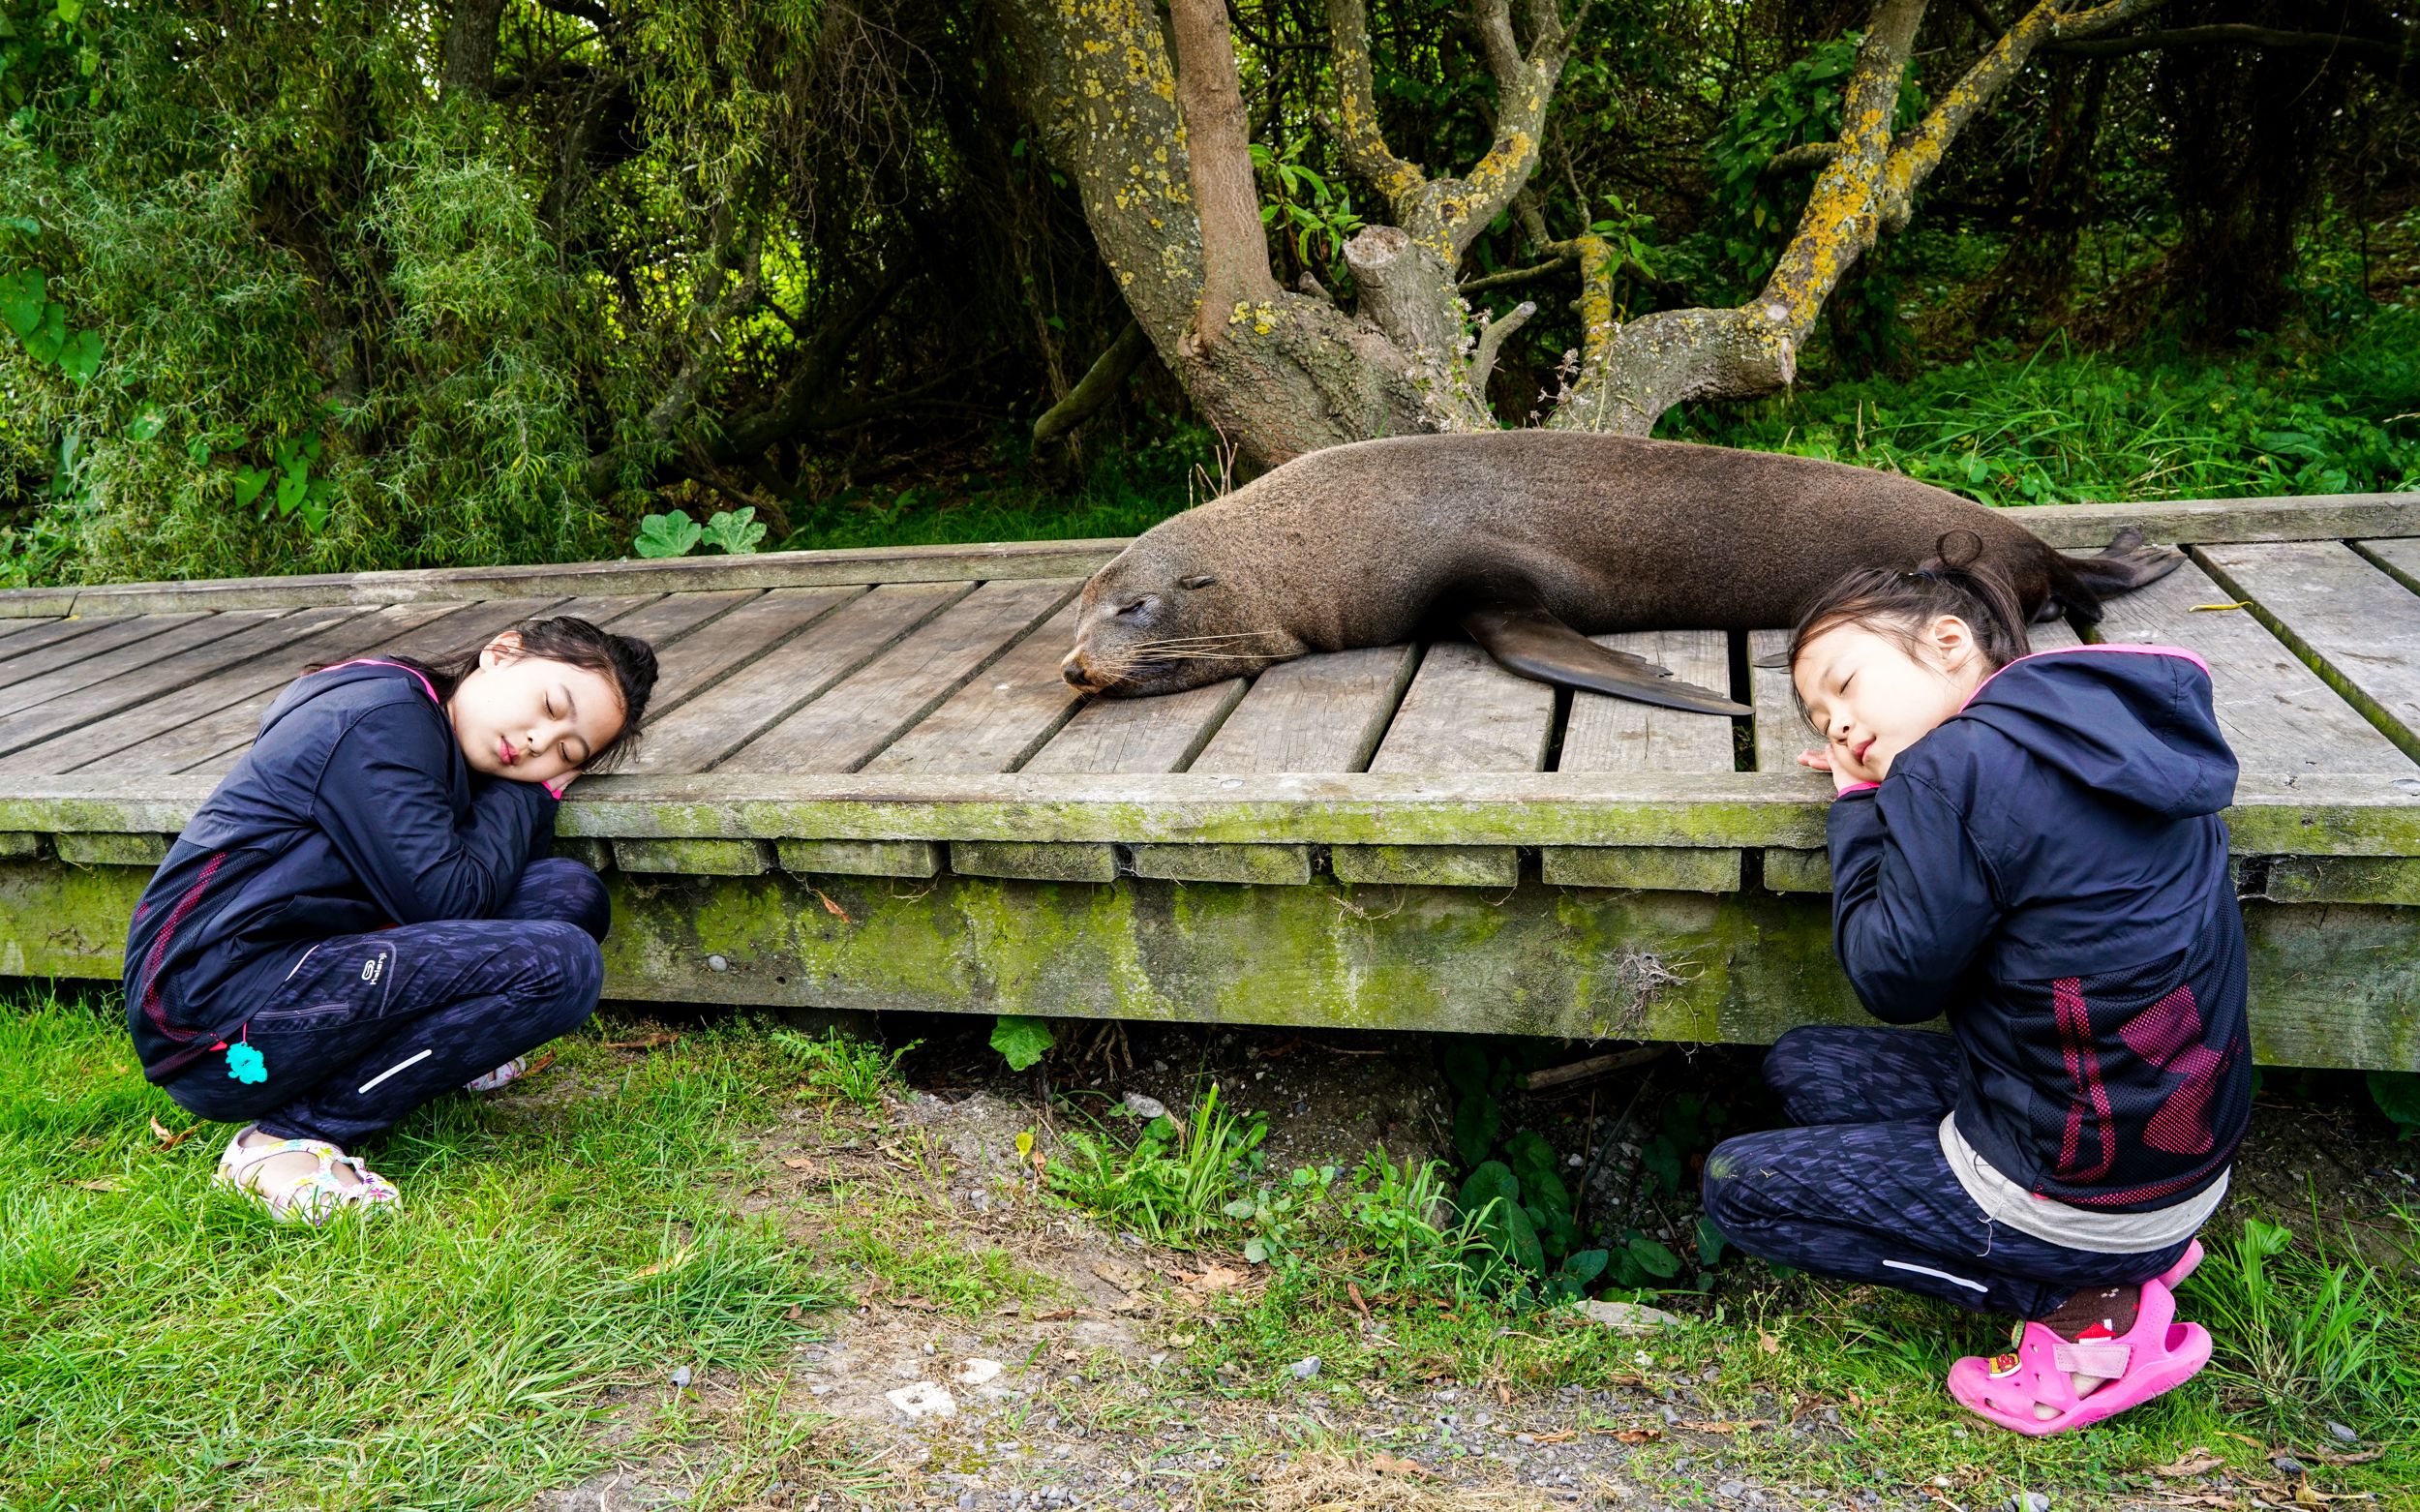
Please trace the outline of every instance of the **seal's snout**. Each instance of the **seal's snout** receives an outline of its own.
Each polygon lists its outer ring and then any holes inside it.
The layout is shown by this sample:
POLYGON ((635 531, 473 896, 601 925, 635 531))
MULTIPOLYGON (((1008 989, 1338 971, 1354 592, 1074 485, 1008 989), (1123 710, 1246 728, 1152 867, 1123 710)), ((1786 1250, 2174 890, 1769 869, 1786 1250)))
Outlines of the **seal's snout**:
POLYGON ((1062 676, 1069 684, 1081 692, 1090 693, 1098 691, 1100 684, 1096 679, 1082 650, 1078 648, 1064 658, 1061 665, 1062 676))

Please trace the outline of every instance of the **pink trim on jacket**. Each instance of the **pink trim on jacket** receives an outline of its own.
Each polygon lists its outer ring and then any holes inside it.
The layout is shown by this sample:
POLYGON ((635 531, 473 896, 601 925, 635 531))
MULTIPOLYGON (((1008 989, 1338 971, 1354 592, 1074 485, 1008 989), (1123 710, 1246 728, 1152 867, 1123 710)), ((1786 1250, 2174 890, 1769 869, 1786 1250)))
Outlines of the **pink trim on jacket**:
POLYGON ((441 707, 443 703, 427 678, 416 670, 397 662, 372 657, 362 657, 321 668, 319 672, 330 672, 356 665, 380 665, 399 668, 409 673, 419 681, 434 703, 441 707))
POLYGON ((1838 789, 1835 793, 1835 800, 1856 793, 1879 788, 1881 783, 1872 781, 1860 781, 1838 789))
POLYGON ((2005 664, 1984 679, 1960 706, 1960 711, 1970 705, 1993 680, 2011 668, 2044 657, 2089 652, 2109 652, 2174 656, 2190 661, 2207 677, 2212 674, 2207 662, 2196 653, 2181 648, 2148 645, 2102 643, 2054 649, 2029 653, 2005 664))

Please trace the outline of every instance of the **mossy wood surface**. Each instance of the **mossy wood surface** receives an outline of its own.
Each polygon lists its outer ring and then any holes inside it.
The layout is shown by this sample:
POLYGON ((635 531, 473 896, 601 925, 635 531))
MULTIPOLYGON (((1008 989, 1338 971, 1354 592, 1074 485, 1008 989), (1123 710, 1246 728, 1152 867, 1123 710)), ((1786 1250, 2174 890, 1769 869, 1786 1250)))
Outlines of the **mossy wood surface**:
MULTIPOLYGON (((629 772, 583 779, 558 816, 560 850, 608 873, 620 900, 613 991, 632 997, 1745 1039, 1848 1007, 1825 942, 1827 778, 1794 763, 1812 739, 1771 656, 1782 632, 1665 631, 1602 638, 1753 707, 1740 720, 1553 691, 1510 676, 1460 640, 1315 655, 1162 699, 1085 702, 1058 677, 1082 579, 1118 541, 852 552, 0 593, 0 853, 7 972, 109 975, 139 881, 247 746, 268 703, 306 665, 467 650, 530 614, 573 613, 656 643, 661 668, 650 741, 629 772)), ((2241 889, 2259 917, 2264 1054, 2314 1064, 2407 1065, 2420 946, 2420 498, 2360 497, 2031 509, 2025 522, 2063 549, 2093 550, 2125 524, 2192 546, 2195 560, 2153 589, 2115 600, 2099 627, 2037 626, 2038 650, 2098 639, 2185 647, 2206 657, 2244 774, 2229 817, 2241 889)))
MULTIPOLYGON (((1500 893, 1414 886, 1189 884, 1129 877, 1113 883, 1057 883, 945 875, 927 882, 843 876, 708 876, 616 871, 607 995, 625 999, 873 1010, 912 1010, 1755 1043, 1802 1021, 1857 1021, 1861 1014, 1830 953, 1828 901, 1817 897, 1555 888, 1531 879, 1500 893)), ((2420 909, 2248 903, 2255 1051, 2271 1064, 2420 1069, 2420 909)), ((126 918, 148 874, 141 868, 0 861, 0 975, 116 978, 126 918)))

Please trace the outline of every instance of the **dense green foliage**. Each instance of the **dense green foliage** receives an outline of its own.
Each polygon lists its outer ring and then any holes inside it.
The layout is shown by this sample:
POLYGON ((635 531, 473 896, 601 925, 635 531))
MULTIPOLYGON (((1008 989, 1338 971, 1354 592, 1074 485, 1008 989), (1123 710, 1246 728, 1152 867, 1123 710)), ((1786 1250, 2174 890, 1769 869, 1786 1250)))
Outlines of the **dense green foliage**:
MULTIPOLYGON (((447 8, 0 0, 0 584, 583 558, 646 551, 816 545, 1131 531, 1215 486, 1219 445, 1152 358, 1069 446, 1035 452, 1027 429, 1115 339, 1128 318, 1069 185, 1019 107, 1011 54, 987 0, 904 0, 872 14, 843 0, 467 0, 447 8)), ((2410 24, 2397 7, 2346 13, 2347 45, 2043 52, 1953 148, 1909 227, 1875 248, 1832 299, 1793 396, 1668 419, 1663 433, 1862 458, 1999 499, 2410 486, 2415 430, 2410 314, 2420 112, 2382 28, 2410 24)), ((1770 158, 1831 134, 1863 5, 1596 4, 1557 91, 1530 190, 1473 245, 1461 272, 1482 309, 1534 297, 1542 308, 1500 357, 1490 394, 1508 424, 1557 385, 1578 337, 1570 266, 1541 259, 1541 239, 1593 230, 1618 251, 1621 313, 1737 298, 1771 263, 1810 182, 1770 158)), ((1322 8, 1264 0, 1236 8, 1236 37, 1275 273, 1351 290, 1340 245, 1383 201, 1348 172, 1329 133, 1336 84, 1322 8)), ((1494 90, 1465 8, 1448 0, 1373 0, 1369 31, 1381 124, 1394 150, 1441 173, 1476 161, 1493 136, 1494 90)), ((1900 108, 1936 99, 1990 39, 1977 6, 1929 12, 1900 108)), ((2195 0, 2163 11, 2174 22, 2309 23, 2281 0, 2195 0)))

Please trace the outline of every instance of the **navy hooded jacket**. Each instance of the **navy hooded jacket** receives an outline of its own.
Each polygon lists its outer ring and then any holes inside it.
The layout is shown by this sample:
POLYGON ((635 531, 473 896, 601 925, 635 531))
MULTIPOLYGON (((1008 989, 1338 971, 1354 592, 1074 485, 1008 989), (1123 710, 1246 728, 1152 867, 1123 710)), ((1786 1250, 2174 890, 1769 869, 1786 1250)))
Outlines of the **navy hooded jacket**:
POLYGON ((2108 1212, 2158 1210, 2193 1197, 2223 1174, 2249 1117, 2252 1072, 2246 1018, 2246 949, 2220 811, 2230 801, 2238 767, 2217 724, 2207 668, 2188 651, 2099 645, 2024 656, 1989 678, 1962 710, 1897 757, 1883 783, 1842 793, 1830 814, 1836 952, 1865 1007, 1891 1023, 1918 1023, 1946 1012, 1965 1059, 1953 1116, 1958 1134, 2001 1174, 2044 1197, 2108 1212))
POLYGON ((415 671, 390 662, 357 661, 305 676, 289 686, 267 711, 256 742, 194 816, 138 901, 128 942, 124 982, 130 1029, 149 1079, 164 1083, 238 1033, 261 986, 289 973, 313 945, 333 937, 422 922, 488 918, 510 896, 527 862, 551 833, 558 799, 540 783, 472 777, 435 691, 415 671))

